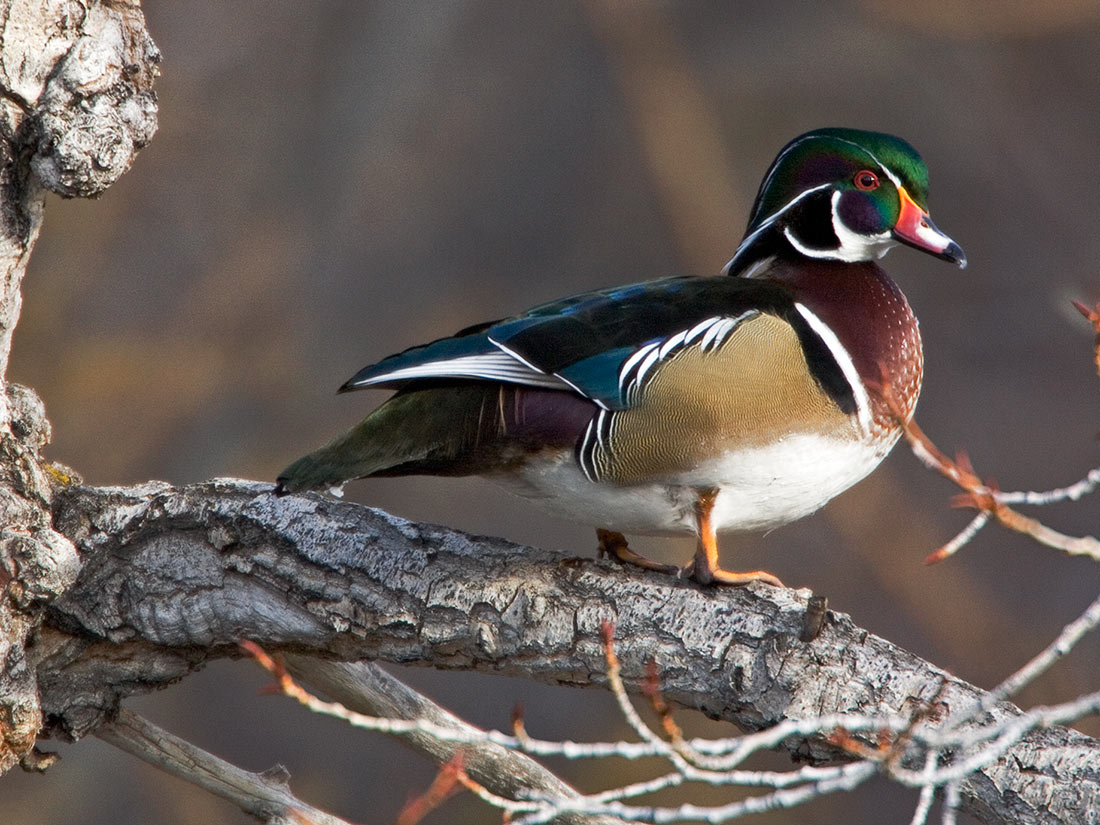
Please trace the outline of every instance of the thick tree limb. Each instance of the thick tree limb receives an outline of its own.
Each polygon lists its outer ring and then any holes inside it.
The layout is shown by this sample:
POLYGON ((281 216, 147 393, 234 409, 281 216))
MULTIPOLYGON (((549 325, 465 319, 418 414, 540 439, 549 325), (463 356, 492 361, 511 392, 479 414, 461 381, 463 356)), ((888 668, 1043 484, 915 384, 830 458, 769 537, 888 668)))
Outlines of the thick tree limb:
MULTIPOLYGON (((51 608, 50 624, 35 652, 43 705, 56 729, 77 737, 99 725, 123 696, 179 678, 208 657, 235 655, 238 638, 251 638, 266 648, 346 660, 365 658, 520 675, 556 684, 604 684, 601 623, 613 620, 623 680, 635 692, 644 685, 648 661, 655 660, 665 698, 755 730, 787 718, 811 718, 835 712, 897 717, 934 698, 954 715, 974 706, 982 692, 856 626, 843 614, 833 614, 813 643, 798 642, 807 594, 763 587, 706 590, 685 582, 429 526, 413 524, 375 510, 316 497, 275 498, 269 485, 223 480, 179 489, 157 484, 130 489, 69 487, 55 498, 55 523, 79 548, 85 561, 79 582, 51 608)), ((1081 824, 1083 812, 1100 808, 1100 743, 1062 727, 1032 732, 997 761, 969 778, 962 787, 966 808, 989 822, 1081 824)), ((845 755, 823 740, 790 738, 784 747, 801 756, 842 759, 845 755)), ((1004 702, 989 713, 994 720, 1019 716, 1020 710, 1004 702)))

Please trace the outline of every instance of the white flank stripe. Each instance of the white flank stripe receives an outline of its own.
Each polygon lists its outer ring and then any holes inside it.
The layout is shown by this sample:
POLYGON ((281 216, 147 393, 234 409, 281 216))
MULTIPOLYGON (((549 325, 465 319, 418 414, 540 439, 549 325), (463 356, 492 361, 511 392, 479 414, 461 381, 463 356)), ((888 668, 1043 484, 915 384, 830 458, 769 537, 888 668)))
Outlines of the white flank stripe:
POLYGON ((625 360, 619 374, 619 390, 628 403, 634 402, 646 375, 656 364, 683 348, 696 344, 703 351, 720 345, 741 322, 758 314, 757 310, 748 310, 735 317, 715 316, 700 322, 687 330, 676 333, 661 343, 655 342, 644 346, 625 360))
POLYGON ((719 331, 721 319, 717 319, 715 324, 711 325, 708 329, 700 342, 700 348, 704 351, 706 351, 714 341, 719 331))
POLYGON ((712 345, 713 348, 718 348, 736 327, 738 323, 738 319, 726 318, 717 326, 718 330, 712 345))
POLYGON ((682 331, 675 334, 666 340, 660 348, 658 358, 662 359, 666 358, 673 349, 683 343, 685 338, 686 333, 682 331))
POLYGON ((601 410, 595 420, 595 428, 597 443, 601 450, 606 453, 607 449, 605 429, 606 417, 608 413, 606 410, 601 410))
POLYGON ((654 342, 645 345, 639 349, 625 360, 621 367, 622 374, 625 375, 654 348, 658 346, 660 342, 654 342))
POLYGON ((594 402, 599 407, 603 409, 608 409, 607 405, 604 401, 592 397, 575 383, 565 378, 558 373, 554 373, 553 377, 558 379, 564 385, 572 389, 578 394, 594 402))
POLYGON ((721 320, 721 316, 715 316, 701 322, 686 332, 685 339, 685 343, 691 343, 697 337, 701 335, 714 324, 721 320))
POLYGON ((621 395, 624 391, 630 371, 654 349, 660 345, 656 342, 644 346, 634 353, 624 362, 620 368, 619 379, 619 389, 621 395))
POLYGON ((803 304, 795 302, 795 307, 814 331, 827 346, 852 389, 857 409, 857 418, 861 427, 865 433, 869 433, 872 422, 869 397, 852 359, 833 331, 817 316, 803 304))
POLYGON ((593 433, 593 428, 597 425, 595 417, 589 424, 586 429, 578 455, 579 462, 582 470, 585 476, 590 482, 595 482, 599 480, 593 458, 590 454, 590 446, 593 433))
POLYGON ((635 376, 633 380, 634 384, 640 386, 646 372, 659 360, 660 352, 658 348, 654 347, 648 354, 638 368, 635 376))

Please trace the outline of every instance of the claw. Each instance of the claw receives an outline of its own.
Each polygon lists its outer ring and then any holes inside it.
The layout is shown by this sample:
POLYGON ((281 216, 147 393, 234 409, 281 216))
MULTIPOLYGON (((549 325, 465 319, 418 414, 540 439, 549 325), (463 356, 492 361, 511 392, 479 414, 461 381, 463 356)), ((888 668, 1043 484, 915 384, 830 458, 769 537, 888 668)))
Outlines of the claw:
POLYGON ((598 541, 597 553, 600 558, 606 557, 624 564, 630 564, 644 569, 653 570, 668 574, 677 574, 680 570, 676 566, 659 563, 642 556, 629 548, 627 540, 623 534, 616 531, 596 529, 598 541))
POLYGON ((716 533, 710 517, 718 491, 713 489, 697 490, 696 513, 699 542, 693 561, 683 569, 683 575, 705 585, 715 584, 742 585, 757 581, 778 587, 784 587, 783 583, 774 575, 762 570, 739 572, 724 570, 719 566, 716 533))

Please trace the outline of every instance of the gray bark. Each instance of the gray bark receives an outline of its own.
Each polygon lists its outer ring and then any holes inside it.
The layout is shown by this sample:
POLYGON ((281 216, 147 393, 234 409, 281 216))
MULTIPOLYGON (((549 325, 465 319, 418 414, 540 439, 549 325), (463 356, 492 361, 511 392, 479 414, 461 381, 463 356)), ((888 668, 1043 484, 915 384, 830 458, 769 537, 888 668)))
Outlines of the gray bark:
MULTIPOLYGON (((838 712, 897 717, 935 698, 952 713, 966 713, 983 692, 857 626, 846 615, 830 613, 822 633, 810 643, 799 641, 808 593, 767 587, 705 589, 673 578, 409 522, 373 509, 314 496, 277 498, 266 484, 221 480, 177 489, 157 483, 129 489, 70 486, 55 496, 55 523, 76 545, 85 561, 78 581, 53 607, 35 654, 43 705, 58 731, 77 737, 103 723, 124 696, 174 681, 211 657, 237 655, 236 640, 250 638, 268 650, 345 660, 370 659, 524 676, 555 684, 605 685, 602 624, 613 621, 624 683, 635 693, 643 689, 649 660, 655 660, 665 698, 750 729, 838 712)), ((1063 727, 1033 732, 963 786, 966 808, 988 822, 1081 824, 1100 809, 1100 743, 1063 727)), ((821 738, 790 738, 783 746, 799 758, 830 759, 846 756, 821 738)), ((985 721, 1019 716, 1019 709, 1002 702, 985 721)))
POLYGON ((159 768, 231 801, 247 813, 270 825, 349 825, 346 821, 301 802, 289 791, 287 771, 280 766, 258 773, 245 771, 200 749, 122 708, 114 721, 99 728, 96 734, 103 740, 159 768))
POLYGON ((0 1, 0 390, 0 502, 0 742, 0 774, 20 760, 33 767, 32 747, 42 722, 34 671, 25 656, 47 605, 74 581, 79 562, 70 541, 51 527, 50 472, 38 455, 50 432, 39 401, 29 390, 3 386, 13 333, 20 312, 22 277, 41 224, 45 192, 54 191, 66 196, 98 194, 128 169, 136 152, 151 138, 156 128, 156 104, 151 87, 159 59, 136 2, 82 3, 54 0, 30 3, 0 1))

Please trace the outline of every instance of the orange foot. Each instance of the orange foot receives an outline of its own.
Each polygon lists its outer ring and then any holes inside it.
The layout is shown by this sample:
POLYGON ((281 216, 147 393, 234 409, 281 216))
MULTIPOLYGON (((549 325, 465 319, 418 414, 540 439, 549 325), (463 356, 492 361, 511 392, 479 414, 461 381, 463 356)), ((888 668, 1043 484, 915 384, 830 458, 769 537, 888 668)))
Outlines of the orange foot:
POLYGON ((673 565, 661 564, 638 554, 629 548, 628 543, 624 535, 620 532, 597 528, 598 547, 597 552, 600 558, 606 557, 627 564, 674 575, 679 573, 679 568, 673 565))
POLYGON ((778 577, 764 570, 759 570, 743 572, 728 571, 719 567, 710 567, 705 564, 697 566, 694 561, 681 569, 681 575, 705 585, 711 584, 744 585, 755 581, 759 581, 777 587, 785 586, 778 577))
POLYGON ((779 588, 784 586, 777 577, 763 570, 744 572, 735 572, 722 569, 718 562, 717 536, 711 518, 711 514, 718 491, 714 489, 701 489, 696 491, 697 496, 695 508, 699 541, 693 561, 683 569, 682 575, 705 585, 714 584, 743 585, 757 580, 779 588))

